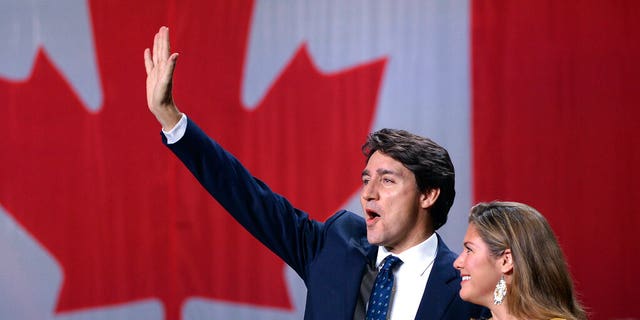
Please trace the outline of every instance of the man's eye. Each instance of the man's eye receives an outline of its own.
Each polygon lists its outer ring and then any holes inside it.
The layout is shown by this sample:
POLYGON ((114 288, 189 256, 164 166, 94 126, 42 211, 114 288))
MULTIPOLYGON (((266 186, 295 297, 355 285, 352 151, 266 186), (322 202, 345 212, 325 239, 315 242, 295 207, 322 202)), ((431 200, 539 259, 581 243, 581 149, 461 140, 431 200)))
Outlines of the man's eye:
POLYGON ((363 179, 362 181, 363 185, 367 185, 369 181, 369 179, 363 179))

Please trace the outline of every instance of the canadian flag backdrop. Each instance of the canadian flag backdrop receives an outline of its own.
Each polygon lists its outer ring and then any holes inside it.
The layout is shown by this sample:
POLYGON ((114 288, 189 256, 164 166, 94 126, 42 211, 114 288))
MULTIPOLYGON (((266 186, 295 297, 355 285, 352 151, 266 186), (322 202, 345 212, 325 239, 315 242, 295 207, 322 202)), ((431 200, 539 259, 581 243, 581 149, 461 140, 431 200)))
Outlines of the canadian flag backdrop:
POLYGON ((640 109, 640 3, 633 1, 486 1, 386 0, 250 1, 0 0, 0 319, 302 319, 306 289, 297 275, 231 219, 160 142, 160 126, 146 108, 143 53, 160 25, 169 25, 173 50, 180 53, 173 90, 179 107, 239 158, 256 175, 316 219, 323 220, 342 207, 361 213, 357 198, 364 158, 358 149, 369 131, 387 127, 402 128, 433 138, 449 150, 456 167, 458 196, 442 234, 450 248, 459 252, 471 204, 495 199, 525 202, 539 209, 549 220, 565 252, 580 297, 594 319, 640 319, 637 270, 636 233, 640 226, 636 203, 640 196, 640 109))

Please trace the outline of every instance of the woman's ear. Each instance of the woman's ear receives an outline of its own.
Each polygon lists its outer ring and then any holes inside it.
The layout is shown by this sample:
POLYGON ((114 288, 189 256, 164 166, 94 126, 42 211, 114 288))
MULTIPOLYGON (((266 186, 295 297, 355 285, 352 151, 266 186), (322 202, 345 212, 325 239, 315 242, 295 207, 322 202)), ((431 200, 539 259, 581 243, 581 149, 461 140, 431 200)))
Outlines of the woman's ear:
POLYGON ((440 192, 440 188, 434 188, 432 189, 428 189, 420 195, 420 206, 424 209, 426 209, 430 207, 435 203, 439 196, 440 192))
POLYGON ((510 249, 506 249, 502 255, 498 260, 499 260, 499 264, 500 270, 503 274, 508 274, 512 272, 513 268, 513 257, 510 249))

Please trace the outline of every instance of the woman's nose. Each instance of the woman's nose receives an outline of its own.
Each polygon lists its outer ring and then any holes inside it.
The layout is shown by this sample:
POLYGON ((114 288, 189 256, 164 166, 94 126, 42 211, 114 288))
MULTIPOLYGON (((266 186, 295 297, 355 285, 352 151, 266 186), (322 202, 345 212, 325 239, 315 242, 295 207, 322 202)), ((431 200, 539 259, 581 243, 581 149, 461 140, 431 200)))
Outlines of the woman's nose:
POLYGON ((458 269, 458 270, 462 269, 463 263, 463 258, 461 253, 454 262, 453 264, 454 268, 458 269))

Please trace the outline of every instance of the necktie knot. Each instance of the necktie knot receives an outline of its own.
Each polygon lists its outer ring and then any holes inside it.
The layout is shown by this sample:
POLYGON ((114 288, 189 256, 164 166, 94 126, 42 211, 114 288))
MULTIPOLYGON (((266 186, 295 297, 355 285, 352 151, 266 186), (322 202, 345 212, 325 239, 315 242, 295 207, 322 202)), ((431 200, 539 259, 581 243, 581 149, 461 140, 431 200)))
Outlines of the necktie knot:
POLYGON ((389 271, 394 269, 401 261, 398 257, 391 255, 389 255, 384 259, 382 268, 381 268, 380 272, 389 272, 389 271))
POLYGON ((390 255, 384 259, 382 267, 376 277, 369 301, 366 319, 371 320, 387 319, 387 316, 392 294, 393 293, 394 277, 392 272, 395 267, 399 265, 402 261, 397 257, 390 255))

